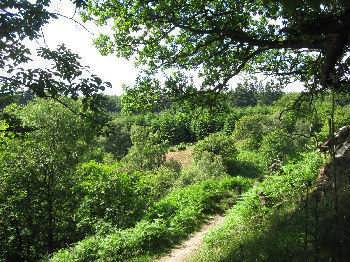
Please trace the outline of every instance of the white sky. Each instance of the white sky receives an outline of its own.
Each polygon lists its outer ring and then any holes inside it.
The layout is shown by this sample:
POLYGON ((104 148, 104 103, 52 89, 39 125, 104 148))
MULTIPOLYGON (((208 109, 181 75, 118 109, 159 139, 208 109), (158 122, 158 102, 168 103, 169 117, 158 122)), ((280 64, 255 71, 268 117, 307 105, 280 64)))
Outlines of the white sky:
MULTIPOLYGON (((106 90, 106 94, 121 94, 122 90, 122 83, 131 84, 136 80, 137 70, 131 61, 119 58, 113 55, 107 56, 102 56, 93 45, 93 38, 102 30, 91 23, 83 24, 92 34, 87 31, 81 26, 73 21, 66 18, 61 17, 58 19, 53 20, 43 28, 43 33, 46 43, 50 48, 54 48, 63 43, 70 49, 79 54, 82 59, 82 64, 90 67, 90 71, 101 77, 102 80, 111 82, 112 86, 111 90, 106 90)), ((70 0, 54 0, 52 3, 52 11, 59 13, 71 18, 74 13, 74 7, 70 0)), ((40 44, 42 44, 42 40, 40 43, 31 43, 30 45, 33 49, 40 44)), ((79 14, 75 14, 74 19, 81 22, 79 14)), ((39 65, 42 62, 38 61, 39 65)))
MULTIPOLYGON (((129 85, 134 83, 138 71, 131 61, 117 57, 113 55, 107 56, 102 56, 93 45, 93 39, 102 29, 97 27, 92 23, 83 24, 90 32, 86 31, 83 27, 73 21, 66 18, 60 17, 61 18, 52 21, 44 27, 43 32, 46 44, 51 48, 54 48, 63 43, 70 49, 79 54, 82 59, 82 64, 90 66, 91 71, 100 77, 105 81, 109 81, 112 85, 111 89, 106 91, 105 93, 113 95, 120 95, 122 91, 122 85, 125 84, 129 85)), ((74 6, 70 0, 52 0, 52 11, 62 14, 71 18, 74 13, 74 6)), ((285 91, 299 91, 303 88, 301 83, 294 83, 286 87, 285 91)), ((31 43, 28 45, 34 48, 43 44, 41 40, 41 43, 31 43)), ((81 21, 79 14, 75 14, 74 19, 78 21, 81 21)), ((235 86, 234 79, 230 81, 230 82, 233 87, 235 86)), ((34 62, 38 64, 43 63, 39 61, 34 62)))

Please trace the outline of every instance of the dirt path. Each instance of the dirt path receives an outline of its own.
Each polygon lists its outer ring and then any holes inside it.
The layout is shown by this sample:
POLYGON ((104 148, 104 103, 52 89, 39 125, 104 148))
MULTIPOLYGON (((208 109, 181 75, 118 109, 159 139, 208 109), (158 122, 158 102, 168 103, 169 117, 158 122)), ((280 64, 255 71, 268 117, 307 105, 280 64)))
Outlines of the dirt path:
POLYGON ((224 219, 224 217, 220 215, 217 215, 211 219, 205 224, 201 227, 199 231, 195 232, 190 238, 172 250, 170 254, 155 261, 158 262, 183 262, 187 260, 189 258, 198 250, 201 245, 205 235, 210 229, 222 223, 224 219))

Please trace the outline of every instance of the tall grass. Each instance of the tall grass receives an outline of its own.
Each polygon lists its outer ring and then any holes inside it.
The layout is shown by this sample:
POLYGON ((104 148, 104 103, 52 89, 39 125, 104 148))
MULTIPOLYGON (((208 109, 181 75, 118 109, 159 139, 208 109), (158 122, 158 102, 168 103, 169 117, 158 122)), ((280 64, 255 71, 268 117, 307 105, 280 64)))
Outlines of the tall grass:
POLYGON ((208 180, 183 188, 175 190, 155 204, 153 208, 148 212, 146 217, 136 224, 135 227, 123 230, 117 230, 107 235, 96 235, 85 239, 66 249, 61 250, 54 254, 50 260, 54 262, 87 261, 146 261, 159 254, 176 243, 187 236, 197 228, 209 214, 219 212, 222 208, 223 200, 236 200, 238 190, 247 190, 251 185, 251 180, 240 177, 226 178, 219 180, 208 180))
POLYGON ((264 181, 256 185, 245 193, 242 200, 237 203, 229 212, 224 223, 216 228, 207 235, 204 245, 192 261, 210 262, 221 261, 294 261, 291 255, 303 248, 303 230, 297 227, 304 224, 290 224, 291 220, 295 221, 292 217, 300 215, 299 205, 302 197, 305 193, 306 189, 311 187, 317 176, 319 168, 323 161, 321 157, 316 153, 308 153, 303 155, 300 161, 287 163, 279 174, 276 174, 266 177, 264 181), (279 232, 282 224, 290 226, 283 226, 283 232, 279 232))

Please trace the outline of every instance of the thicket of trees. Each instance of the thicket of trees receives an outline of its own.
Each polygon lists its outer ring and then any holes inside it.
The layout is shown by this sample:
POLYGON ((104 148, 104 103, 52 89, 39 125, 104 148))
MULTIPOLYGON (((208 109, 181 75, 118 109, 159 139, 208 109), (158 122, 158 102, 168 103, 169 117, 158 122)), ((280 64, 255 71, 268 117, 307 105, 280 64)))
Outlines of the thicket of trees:
MULTIPOLYGON (((240 107, 228 106, 225 112, 209 108, 202 108, 195 111, 186 109, 186 100, 183 105, 179 102, 158 113, 128 114, 110 112, 112 119, 102 129, 94 124, 90 119, 76 113, 84 106, 81 102, 68 99, 64 100, 67 107, 56 101, 34 99, 25 105, 9 104, 3 112, 15 119, 26 132, 22 133, 9 132, 7 121, 1 120, 1 147, 0 162, 2 167, 0 174, 2 185, 0 190, 1 208, 1 259, 7 261, 25 260, 34 261, 87 237, 81 245, 85 245, 91 235, 100 238, 116 231, 141 226, 142 218, 153 223, 149 217, 156 203, 169 193, 184 190, 188 187, 212 179, 214 184, 241 176, 261 179, 271 171, 271 164, 277 170, 290 161, 296 161, 302 153, 317 148, 315 136, 321 139, 327 137, 327 120, 330 98, 316 102, 317 116, 309 109, 308 103, 304 103, 304 111, 289 111, 279 116, 286 102, 292 105, 297 97, 293 94, 286 94, 272 105, 261 105, 253 107, 240 107), (193 154, 194 162, 190 168, 182 168, 178 162, 165 162, 165 155, 170 146, 183 145, 187 147, 184 143, 194 143, 193 154)), ((173 239, 172 233, 163 231, 158 224, 157 229, 134 229, 152 235, 148 241, 152 242, 159 229, 166 244, 181 238, 182 233, 173 239)), ((347 113, 349 105, 337 105, 337 128, 348 123, 347 113)), ((205 202, 210 206, 220 203, 210 201, 219 198, 229 202, 226 193, 205 202)), ((240 190, 239 183, 249 183, 242 178, 233 188, 224 186, 223 190, 240 190)), ((85 247, 81 246, 81 259, 87 255, 85 247)), ((197 215, 189 222, 181 222, 182 227, 198 219, 197 215)), ((142 250, 153 253, 154 249, 150 246, 142 250)), ((170 215, 174 211, 160 211, 170 215)), ((213 209, 220 210, 224 206, 218 206, 213 209)), ((201 209, 201 216, 207 213, 201 209)), ((120 252, 127 251, 120 247, 120 252)))
POLYGON ((100 25, 113 21, 113 36, 102 35, 94 41, 102 54, 114 53, 127 58, 133 57, 145 69, 134 85, 126 87, 121 97, 106 97, 101 92, 110 86, 80 63, 80 58, 62 44, 53 50, 41 46, 34 55, 23 43, 28 39, 39 39, 42 26, 61 15, 49 11, 50 1, 4 0, 0 5, 0 261, 149 261, 193 232, 208 215, 231 209, 228 222, 224 226, 227 231, 213 233, 199 255, 199 261, 253 261, 286 258, 345 261, 349 244, 348 219, 349 187, 343 171, 335 172, 323 189, 318 183, 317 170, 324 162, 315 151, 320 141, 332 136, 334 130, 349 123, 348 70, 350 11, 348 1, 319 0, 293 1, 74 1, 84 20, 95 20, 100 25), (166 151, 186 148, 193 153, 193 163, 186 168, 176 161, 166 161, 166 151), (300 80, 306 85, 308 95, 283 94, 282 90, 291 80, 300 80), (234 90, 227 89, 229 81, 240 72, 244 72, 248 78, 234 90), (38 69, 28 66, 35 54, 48 61, 50 66, 38 69), (200 87, 185 77, 185 70, 196 70, 203 81, 200 87), (230 239, 223 249, 217 248, 217 240, 230 239), (158 72, 168 73, 163 82, 156 78, 158 72), (273 239, 270 231, 275 228, 283 230, 273 239), (257 72, 262 82, 251 76, 257 72))

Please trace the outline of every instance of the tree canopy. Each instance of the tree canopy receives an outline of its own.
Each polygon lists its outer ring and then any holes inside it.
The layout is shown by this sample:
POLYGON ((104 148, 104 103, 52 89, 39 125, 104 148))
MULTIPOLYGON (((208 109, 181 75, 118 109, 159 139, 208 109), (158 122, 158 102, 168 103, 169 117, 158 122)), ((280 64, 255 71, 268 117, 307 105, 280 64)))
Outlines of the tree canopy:
MULTIPOLYGON (((0 5, 0 95, 3 96, 22 94, 29 91, 36 96, 45 98, 49 98, 64 103, 61 97, 64 96, 70 97, 76 100, 81 97, 86 108, 97 109, 101 100, 100 92, 111 85, 109 83, 105 83, 97 76, 89 72, 88 68, 80 63, 80 57, 67 48, 63 45, 58 46, 56 50, 52 50, 43 44, 35 52, 26 46, 26 40, 30 40, 42 38, 42 27, 52 19, 57 19, 61 14, 53 13, 49 10, 50 0, 39 0, 35 1, 21 0, 3 0, 0 5), (38 67, 28 64, 33 60, 38 58, 46 60, 48 66, 38 67)), ((82 1, 73 1, 77 7, 82 7, 82 1)))
POLYGON ((343 90, 347 88, 349 80, 348 73, 348 65, 350 13, 350 2, 342 0, 310 0, 300 1, 282 0, 278 1, 262 0, 250 0, 200 1, 194 0, 180 1, 100 1, 88 0, 85 19, 95 19, 101 24, 113 20, 113 36, 101 35, 95 42, 103 55, 114 51, 117 55, 129 58, 134 57, 136 61, 154 71, 172 69, 198 70, 200 76, 204 79, 202 87, 210 87, 216 91, 224 89, 232 77, 243 71, 250 73, 261 73, 274 77, 274 79, 283 78, 286 83, 292 80, 302 80, 310 90, 317 92, 330 89, 343 90))

